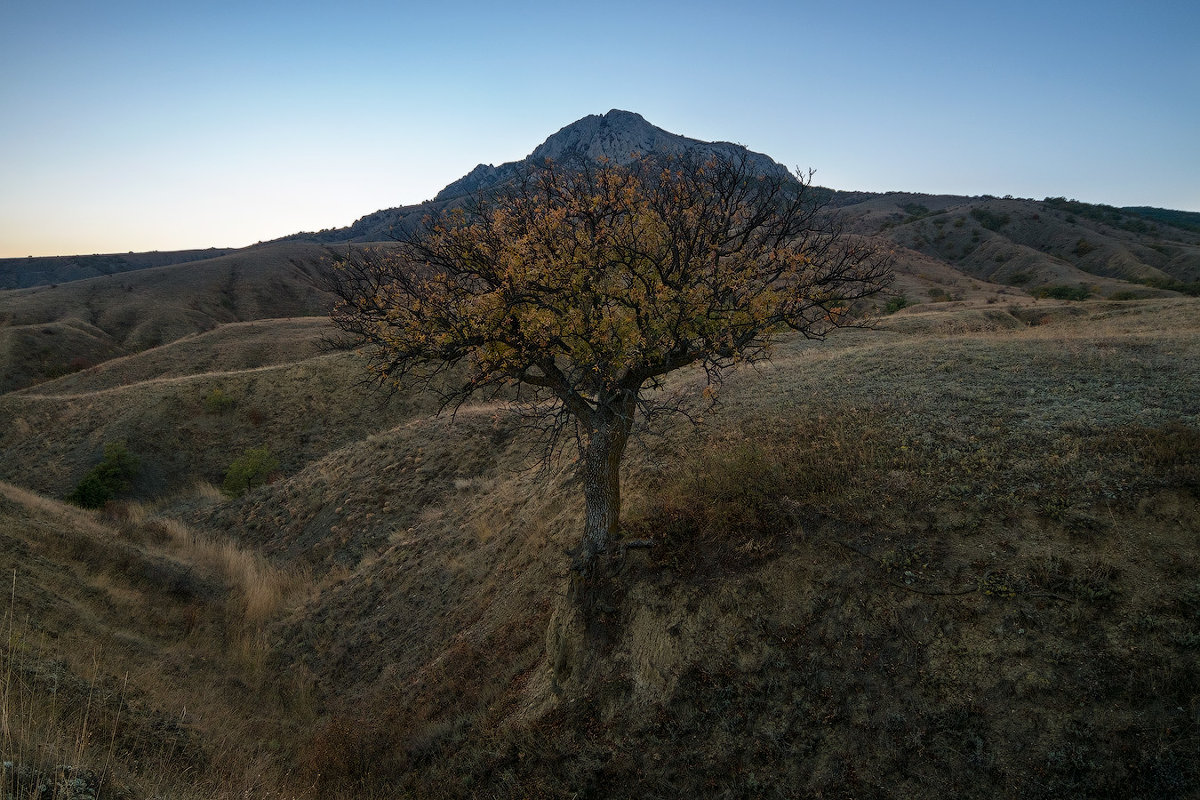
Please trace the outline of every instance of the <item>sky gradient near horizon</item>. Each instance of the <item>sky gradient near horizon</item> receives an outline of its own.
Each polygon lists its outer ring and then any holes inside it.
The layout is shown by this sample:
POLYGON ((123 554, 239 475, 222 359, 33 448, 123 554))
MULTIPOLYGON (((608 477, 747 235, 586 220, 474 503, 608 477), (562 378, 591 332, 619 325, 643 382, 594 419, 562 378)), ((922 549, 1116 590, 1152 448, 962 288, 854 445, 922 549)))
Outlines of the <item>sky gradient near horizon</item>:
POLYGON ((652 124, 695 139, 737 141, 790 167, 815 168, 817 183, 838 189, 1032 197, 1062 196, 1118 206, 1147 205, 1200 212, 1200 5, 1193 0, 1134 2, 761 2, 736 11, 731 3, 587 3, 225 2, 9 0, 0 17, 0 257, 242 246, 304 230, 341 227, 374 210, 420 202, 480 164, 522 159, 549 135, 578 118, 618 108, 639 112, 652 124))

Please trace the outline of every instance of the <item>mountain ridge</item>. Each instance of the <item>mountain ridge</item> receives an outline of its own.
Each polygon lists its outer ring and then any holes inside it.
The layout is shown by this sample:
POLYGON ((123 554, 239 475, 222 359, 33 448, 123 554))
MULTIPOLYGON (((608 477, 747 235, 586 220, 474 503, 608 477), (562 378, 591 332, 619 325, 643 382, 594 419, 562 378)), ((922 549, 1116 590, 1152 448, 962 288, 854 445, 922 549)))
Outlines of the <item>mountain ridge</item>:
MULTIPOLYGON (((1148 207, 1115 208, 1056 197, 1042 200, 914 193, 843 191, 813 186, 815 194, 844 217, 854 234, 882 238, 915 258, 936 260, 965 277, 1032 289, 1063 284, 1088 285, 1092 294, 1138 293, 1141 297, 1165 290, 1193 293, 1200 284, 1200 214, 1148 207), (1150 287, 1131 288, 1124 280, 1150 287)), ((0 290, 59 284, 90 277, 144 269, 163 264, 194 264, 235 251, 247 255, 282 244, 341 245, 391 241, 426 217, 463 203, 467 197, 515 178, 519 171, 546 159, 601 159, 625 164, 638 154, 682 155, 687 153, 749 159, 755 171, 789 175, 785 168, 766 155, 729 142, 707 142, 660 129, 635 112, 612 108, 608 113, 588 115, 565 126, 536 146, 526 158, 497 165, 481 163, 426 202, 373 211, 346 227, 297 233, 237 251, 215 250, 160 254, 0 259, 0 290)))

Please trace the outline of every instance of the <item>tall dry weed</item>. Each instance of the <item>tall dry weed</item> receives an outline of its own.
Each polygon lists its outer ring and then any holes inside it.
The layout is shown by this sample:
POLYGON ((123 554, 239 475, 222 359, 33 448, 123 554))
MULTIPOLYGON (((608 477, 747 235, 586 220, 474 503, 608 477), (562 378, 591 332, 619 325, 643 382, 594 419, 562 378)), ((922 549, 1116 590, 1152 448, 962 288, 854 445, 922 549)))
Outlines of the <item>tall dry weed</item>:
POLYGON ((233 541, 219 540, 208 534, 196 531, 179 520, 157 516, 152 523, 166 534, 175 558, 221 577, 242 601, 243 623, 250 628, 257 628, 280 612, 289 601, 299 599, 311 582, 311 577, 306 571, 285 569, 275 566, 259 554, 243 548, 233 541))

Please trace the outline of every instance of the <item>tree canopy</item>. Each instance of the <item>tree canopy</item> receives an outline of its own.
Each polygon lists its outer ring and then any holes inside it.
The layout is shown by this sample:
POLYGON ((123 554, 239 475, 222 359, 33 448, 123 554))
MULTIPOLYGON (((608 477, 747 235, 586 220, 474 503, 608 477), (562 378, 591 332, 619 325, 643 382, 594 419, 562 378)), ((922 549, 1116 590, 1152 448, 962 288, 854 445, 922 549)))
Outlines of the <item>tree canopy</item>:
POLYGON ((373 372, 385 383, 411 378, 440 392, 445 403, 456 403, 487 387, 517 385, 537 406, 556 432, 574 430, 588 509, 582 562, 604 550, 618 526, 620 461, 636 414, 653 414, 664 375, 690 365, 700 365, 712 383, 734 364, 767 358, 774 337, 789 329, 818 340, 834 329, 863 323, 863 301, 891 283, 890 255, 868 241, 850 236, 822 205, 808 175, 788 177, 754 175, 745 161, 642 157, 628 165, 582 162, 536 166, 496 193, 424 221, 393 248, 352 250, 336 264, 332 286, 340 299, 332 320, 368 352, 373 372), (459 383, 438 378, 452 366, 459 383))

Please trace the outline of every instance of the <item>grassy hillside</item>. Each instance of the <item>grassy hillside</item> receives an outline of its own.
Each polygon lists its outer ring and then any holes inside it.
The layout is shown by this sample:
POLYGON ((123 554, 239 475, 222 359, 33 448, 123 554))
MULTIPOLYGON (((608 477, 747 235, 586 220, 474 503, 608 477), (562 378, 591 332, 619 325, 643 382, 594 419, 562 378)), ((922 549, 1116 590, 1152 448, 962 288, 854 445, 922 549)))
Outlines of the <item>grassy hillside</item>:
MULTIPOLYGON (((568 457, 543 472, 532 470, 527 433, 496 405, 469 406, 452 419, 433 417, 427 400, 400 395, 387 412, 355 386, 351 356, 315 350, 315 320, 238 323, 0 399, 17 424, 3 440, 9 480, 61 495, 104 439, 124 438, 162 484, 159 499, 85 513, 11 485, 0 486, 0 545, 13 572, 3 656, 6 757, 25 770, 8 782, 84 776, 115 796, 442 797, 1187 797, 1199 794, 1200 684, 1200 302, 1166 299, 1135 302, 938 304, 894 313, 877 332, 846 332, 823 344, 785 340, 771 365, 737 374, 722 389, 722 408, 699 429, 677 423, 635 443, 627 459, 624 528, 653 546, 616 552, 590 617, 580 619, 566 599, 568 551, 579 537, 581 502, 568 457), (227 453, 247 444, 268 445, 283 464, 274 482, 235 499, 210 488, 227 453), (210 414, 204 400, 217 386, 234 404, 210 414)), ((677 385, 699 395, 699 376, 682 374, 677 385)))
POLYGON ((6 797, 103 798, 272 796, 283 778, 271 765, 274 747, 312 712, 302 691, 265 668, 267 625, 300 602, 311 587, 306 575, 272 566, 253 553, 152 514, 141 506, 124 506, 105 516, 87 513, 0 482, 0 550, 6 570, 0 658, 0 743, 4 764, 0 794, 6 797))
POLYGON ((1200 237, 1193 231, 1149 219, 1131 211, 1050 198, 1043 201, 902 194, 888 194, 869 198, 842 209, 863 233, 881 233, 896 243, 976 278, 1033 291, 1054 287, 1082 288, 1094 296, 1154 296, 1164 289, 1183 291, 1200 279, 1200 237))
POLYGON ((56 284, 144 269, 205 260, 235 252, 231 249, 210 248, 202 250, 65 256, 16 258, 0 258, 0 289, 17 289, 43 285, 56 284))
POLYGON ((112 357, 136 353, 232 322, 325 314, 330 301, 314 283, 315 266, 325 254, 317 245, 292 243, 251 248, 220 257, 185 264, 138 270, 58 285, 0 292, 0 391, 7 391, 83 369, 112 357))
MULTIPOLYGON (((231 462, 246 449, 266 447, 280 459, 283 471, 291 472, 337 447, 397 423, 414 413, 430 413, 435 406, 428 397, 397 396, 390 400, 364 387, 362 367, 350 353, 329 353, 289 363, 145 379, 110 388, 79 390, 51 385, 15 393, 0 396, 0 412, 10 423, 0 431, 0 477, 19 482, 55 497, 65 496, 98 461, 106 442, 123 442, 143 463, 133 488, 137 496, 147 497, 185 487, 198 480, 220 483, 231 462)), ((241 332, 253 335, 251 326, 241 332)))

